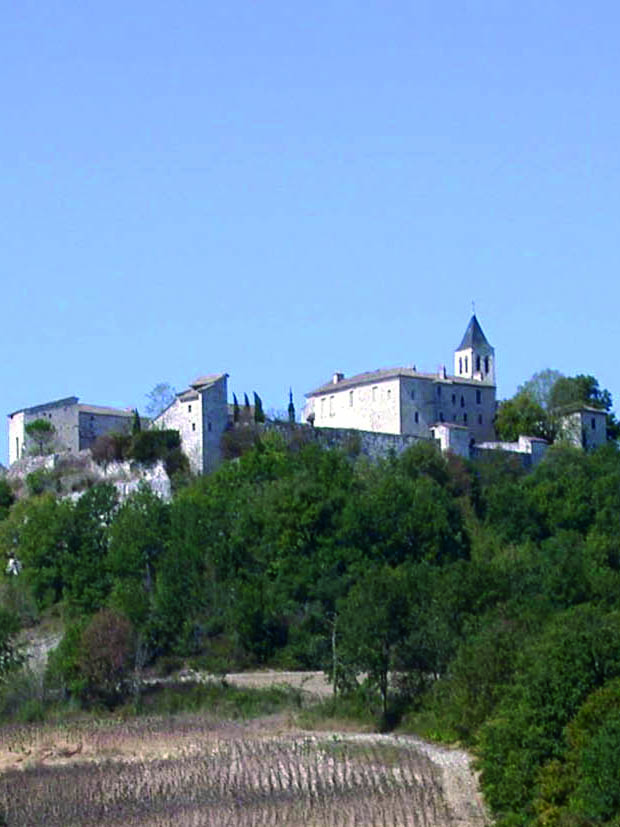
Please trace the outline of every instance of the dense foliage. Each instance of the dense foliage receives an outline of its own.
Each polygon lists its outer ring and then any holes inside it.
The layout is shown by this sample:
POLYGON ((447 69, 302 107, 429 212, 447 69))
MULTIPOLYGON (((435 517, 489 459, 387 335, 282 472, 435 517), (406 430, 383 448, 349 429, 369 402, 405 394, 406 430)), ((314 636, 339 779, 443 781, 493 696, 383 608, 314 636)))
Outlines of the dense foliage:
MULTIPOLYGON (((429 442, 377 464, 312 445, 287 446, 276 438, 264 437, 234 461, 180 489, 168 505, 144 487, 120 505, 112 486, 96 485, 75 503, 46 493, 6 505, 0 515, 0 549, 17 554, 23 568, 19 576, 5 577, 3 594, 11 597, 12 613, 63 610, 67 635, 51 661, 49 681, 87 702, 113 703, 133 669, 162 656, 188 659, 205 668, 221 672, 257 664, 327 671, 339 696, 353 692, 364 673, 363 699, 388 727, 399 721, 440 737, 459 739, 477 752, 486 797, 502 825, 562 825, 617 824, 620 803, 620 453, 613 442, 591 454, 557 445, 531 474, 501 453, 473 464, 439 454, 429 442)), ((11 645, 14 620, 3 614, 5 644, 11 645)))

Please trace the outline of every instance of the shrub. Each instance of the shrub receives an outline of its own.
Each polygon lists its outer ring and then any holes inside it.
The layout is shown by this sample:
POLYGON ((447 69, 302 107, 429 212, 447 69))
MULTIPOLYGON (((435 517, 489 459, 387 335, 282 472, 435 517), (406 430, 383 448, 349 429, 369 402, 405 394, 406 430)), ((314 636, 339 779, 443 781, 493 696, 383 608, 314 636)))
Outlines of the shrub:
POLYGON ((98 464, 105 467, 112 462, 123 462, 129 457, 132 440, 130 434, 111 432, 98 437, 92 446, 91 451, 94 461, 98 464))
POLYGON ((126 689, 133 661, 134 647, 134 638, 132 625, 126 617, 109 609, 103 609, 97 613, 83 631, 80 642, 79 669, 86 682, 86 694, 88 700, 101 701, 111 706, 122 697, 126 689))

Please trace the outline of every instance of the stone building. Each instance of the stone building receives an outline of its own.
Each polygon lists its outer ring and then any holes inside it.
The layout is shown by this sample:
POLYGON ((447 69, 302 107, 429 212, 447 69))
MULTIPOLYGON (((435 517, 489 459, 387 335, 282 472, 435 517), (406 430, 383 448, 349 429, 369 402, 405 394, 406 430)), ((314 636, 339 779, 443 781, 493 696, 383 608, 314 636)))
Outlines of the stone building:
POLYGON ((221 461, 221 438, 228 425, 227 382, 228 374, 223 373, 199 377, 185 390, 178 394, 175 399, 153 422, 153 427, 178 430, 181 436, 182 448, 189 460, 191 469, 194 473, 206 473, 215 469, 221 461))
POLYGON ((563 409, 559 417, 558 439, 568 442, 587 451, 592 450, 607 442, 607 416, 605 410, 583 405, 577 405, 563 409))
POLYGON ((97 437, 112 431, 117 432, 128 431, 131 427, 133 411, 79 403, 78 397, 69 397, 17 411, 8 415, 9 453, 9 465, 28 453, 29 443, 26 426, 35 420, 42 419, 50 422, 54 429, 51 448, 56 451, 68 451, 74 453, 92 446, 97 437))
POLYGON ((435 374, 419 372, 415 366, 384 369, 360 374, 347 378, 341 373, 334 373, 331 381, 308 393, 303 418, 320 428, 340 428, 447 440, 451 430, 451 441, 458 441, 458 453, 463 452, 463 444, 493 440, 495 436, 493 421, 496 409, 496 370, 494 349, 488 342, 474 313, 454 354, 454 373, 449 375, 444 366, 435 374), (460 427, 451 429, 441 428, 442 424, 460 427))

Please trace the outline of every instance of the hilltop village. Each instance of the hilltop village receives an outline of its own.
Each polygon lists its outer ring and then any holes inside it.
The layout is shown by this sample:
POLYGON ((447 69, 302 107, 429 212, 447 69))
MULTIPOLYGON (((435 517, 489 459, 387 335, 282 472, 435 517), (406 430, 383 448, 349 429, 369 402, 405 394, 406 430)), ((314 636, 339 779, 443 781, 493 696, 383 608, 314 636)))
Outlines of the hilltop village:
MULTIPOLYGON (((265 428, 303 429, 320 441, 332 445, 345 443, 356 435, 362 452, 374 457, 393 451, 399 453, 413 442, 434 440, 444 451, 468 458, 498 450, 518 454, 526 466, 536 465, 545 453, 548 443, 540 437, 521 434, 516 442, 497 442, 494 423, 497 406, 496 389, 496 355, 474 313, 454 353, 453 374, 443 366, 436 373, 420 372, 415 365, 365 372, 349 377, 337 371, 328 382, 307 393, 301 423, 265 423, 265 428)), ((228 398, 228 373, 199 376, 147 425, 151 428, 177 430, 192 473, 209 473, 222 462, 222 437, 237 425, 234 409, 228 398)), ((54 451, 74 454, 92 448, 98 438, 106 434, 130 431, 134 411, 81 403, 76 395, 14 411, 8 415, 9 465, 29 454, 28 425, 38 420, 47 421, 54 436, 54 451)), ((589 450, 606 441, 606 419, 604 410, 583 406, 566 413, 563 424, 564 438, 589 450)))

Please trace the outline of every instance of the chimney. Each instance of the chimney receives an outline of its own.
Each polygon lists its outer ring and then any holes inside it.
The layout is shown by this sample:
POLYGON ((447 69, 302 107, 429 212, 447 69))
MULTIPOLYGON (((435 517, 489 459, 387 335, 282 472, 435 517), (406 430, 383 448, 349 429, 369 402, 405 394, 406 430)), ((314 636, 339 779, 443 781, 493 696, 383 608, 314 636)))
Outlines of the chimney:
POLYGON ((337 384, 343 380, 344 378, 344 373, 336 372, 333 374, 333 378, 332 380, 333 384, 337 384))

